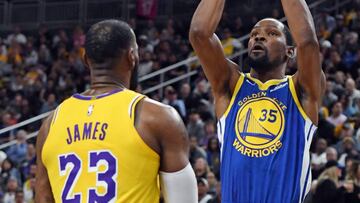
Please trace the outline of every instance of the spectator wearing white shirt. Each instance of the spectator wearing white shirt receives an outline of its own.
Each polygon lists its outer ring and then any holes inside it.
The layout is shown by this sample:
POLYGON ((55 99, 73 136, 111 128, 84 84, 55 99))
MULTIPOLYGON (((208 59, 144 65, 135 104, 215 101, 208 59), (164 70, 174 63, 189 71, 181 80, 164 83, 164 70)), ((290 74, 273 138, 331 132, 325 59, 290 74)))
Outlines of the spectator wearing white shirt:
POLYGON ((313 172, 314 177, 315 176, 319 175, 321 170, 326 163, 327 162, 326 155, 327 141, 323 138, 321 138, 317 140, 316 145, 315 153, 312 153, 311 156, 311 164, 313 172))
POLYGON ((7 44, 11 44, 14 39, 17 43, 24 45, 26 44, 27 40, 27 39, 25 35, 21 33, 21 30, 19 26, 16 26, 13 33, 8 35, 6 41, 7 44))
POLYGON ((341 102, 337 102, 335 103, 334 103, 331 109, 331 114, 327 119, 327 121, 334 125, 334 126, 338 127, 342 125, 347 119, 347 118, 343 113, 343 108, 341 102))

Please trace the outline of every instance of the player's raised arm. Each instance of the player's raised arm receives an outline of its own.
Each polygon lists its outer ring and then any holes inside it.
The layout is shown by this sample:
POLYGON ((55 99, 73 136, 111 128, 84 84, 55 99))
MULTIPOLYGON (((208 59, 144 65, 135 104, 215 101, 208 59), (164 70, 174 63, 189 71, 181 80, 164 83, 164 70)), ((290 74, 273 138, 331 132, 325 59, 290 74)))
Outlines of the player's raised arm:
POLYGON ((297 55, 298 71, 293 78, 298 90, 302 89, 306 100, 303 104, 303 106, 307 114, 313 122, 317 123, 317 107, 320 102, 322 93, 322 87, 324 87, 325 77, 322 72, 320 59, 319 44, 316 35, 313 19, 305 0, 282 0, 283 9, 288 20, 288 23, 295 42, 297 46, 297 55))
POLYGON ((49 126, 52 119, 52 113, 43 123, 39 131, 36 144, 37 164, 36 178, 35 191, 35 202, 38 203, 54 203, 53 195, 47 171, 42 161, 42 149, 49 131, 49 126))
POLYGON ((205 72, 205 74, 211 84, 215 99, 220 96, 233 93, 239 74, 237 70, 237 65, 227 60, 224 54, 222 46, 220 41, 216 35, 215 32, 221 18, 224 8, 225 0, 202 0, 199 5, 193 16, 189 33, 189 39, 196 53, 199 58, 205 72))

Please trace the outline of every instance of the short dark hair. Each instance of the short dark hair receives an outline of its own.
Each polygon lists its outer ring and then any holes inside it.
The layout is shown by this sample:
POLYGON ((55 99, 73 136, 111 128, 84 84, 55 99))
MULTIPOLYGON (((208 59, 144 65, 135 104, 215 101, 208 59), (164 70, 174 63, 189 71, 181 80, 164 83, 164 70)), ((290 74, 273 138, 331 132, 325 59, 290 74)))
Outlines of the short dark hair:
POLYGON ((85 47, 85 51, 87 56, 92 62, 97 63, 103 63, 108 59, 112 59, 120 56, 121 52, 130 48, 131 44, 135 38, 131 28, 127 23, 119 20, 112 19, 110 20, 105 20, 97 23, 91 26, 86 35, 85 47))
POLYGON ((286 38, 286 41, 287 45, 292 46, 296 46, 296 45, 294 41, 291 33, 290 30, 287 25, 284 24, 284 28, 283 31, 286 38))

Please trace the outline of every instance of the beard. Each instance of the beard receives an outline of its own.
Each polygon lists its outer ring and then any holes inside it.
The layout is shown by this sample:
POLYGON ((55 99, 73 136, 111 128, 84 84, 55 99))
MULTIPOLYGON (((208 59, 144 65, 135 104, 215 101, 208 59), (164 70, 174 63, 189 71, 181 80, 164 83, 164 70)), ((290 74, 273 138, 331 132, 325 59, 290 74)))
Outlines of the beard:
POLYGON ((251 54, 248 58, 248 63, 250 67, 251 68, 252 68, 257 72, 265 72, 273 69, 285 62, 286 62, 286 56, 283 60, 281 57, 279 57, 272 61, 270 61, 270 59, 268 55, 268 50, 265 50, 263 55, 261 56, 256 57, 252 57, 251 54))
POLYGON ((131 74, 130 82, 130 86, 129 89, 135 91, 137 89, 138 83, 138 64, 137 62, 131 74))

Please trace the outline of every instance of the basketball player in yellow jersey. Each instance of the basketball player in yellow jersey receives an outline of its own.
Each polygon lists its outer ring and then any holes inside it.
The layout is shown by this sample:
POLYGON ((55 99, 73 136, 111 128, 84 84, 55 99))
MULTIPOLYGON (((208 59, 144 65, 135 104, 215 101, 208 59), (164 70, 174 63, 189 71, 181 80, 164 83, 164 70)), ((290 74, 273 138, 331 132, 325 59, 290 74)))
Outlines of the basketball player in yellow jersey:
POLYGON ((195 175, 188 161, 188 139, 185 128, 179 115, 170 107, 156 102, 128 89, 134 89, 136 85, 136 74, 138 62, 138 49, 134 33, 127 23, 116 20, 106 20, 93 25, 86 35, 85 52, 85 62, 91 71, 91 88, 82 94, 76 94, 61 103, 41 127, 37 141, 36 203, 43 203, 61 202, 66 203, 158 203, 160 195, 158 180, 159 175, 162 190, 166 202, 173 203, 197 203, 197 191, 195 175))

